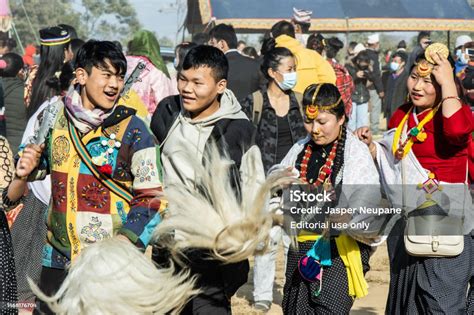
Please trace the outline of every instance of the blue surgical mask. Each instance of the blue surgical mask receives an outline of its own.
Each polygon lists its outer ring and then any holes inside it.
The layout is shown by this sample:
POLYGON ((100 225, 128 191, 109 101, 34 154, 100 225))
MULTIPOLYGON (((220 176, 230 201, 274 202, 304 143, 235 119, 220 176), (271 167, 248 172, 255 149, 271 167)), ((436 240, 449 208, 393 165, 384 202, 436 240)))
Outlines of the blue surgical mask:
POLYGON ((283 81, 281 82, 275 80, 280 88, 285 91, 293 89, 295 87, 297 80, 297 73, 295 72, 291 72, 289 73, 281 73, 283 77, 283 81))
POLYGON ((390 69, 394 72, 395 72, 399 69, 400 65, 399 63, 395 62, 391 62, 390 65, 390 69))
POLYGON ((466 65, 469 63, 469 59, 466 59, 466 56, 460 48, 457 52, 456 50, 456 56, 458 56, 458 60, 461 64, 466 65))

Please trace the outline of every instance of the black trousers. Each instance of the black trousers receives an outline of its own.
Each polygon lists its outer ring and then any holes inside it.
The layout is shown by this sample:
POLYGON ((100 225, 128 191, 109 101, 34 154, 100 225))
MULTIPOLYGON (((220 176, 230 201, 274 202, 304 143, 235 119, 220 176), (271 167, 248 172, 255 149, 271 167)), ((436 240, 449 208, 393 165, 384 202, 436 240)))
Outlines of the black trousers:
MULTIPOLYGON (((192 276, 197 276, 197 280, 196 287, 201 289, 201 293, 190 300, 186 305, 181 313, 185 315, 226 315, 231 314, 231 298, 241 286, 247 282, 249 267, 248 260, 230 264, 223 264, 213 259, 207 250, 192 249, 185 252, 185 266, 180 266, 177 262, 175 265, 177 273, 184 268, 189 268, 192 276)), ((161 267, 168 267, 170 256, 166 249, 154 247, 152 253, 152 259, 161 267)))
POLYGON ((187 315, 206 315, 210 314, 221 315, 228 315, 232 314, 231 310, 231 306, 230 299, 226 296, 222 287, 214 286, 207 286, 201 288, 202 292, 198 295, 191 299, 186 305, 180 314, 187 315))
POLYGON ((191 273, 198 276, 197 285, 202 291, 202 292, 189 301, 183 310, 181 314, 190 315, 227 315, 232 314, 231 309, 231 298, 236 292, 240 286, 247 282, 249 267, 248 260, 227 265, 223 265, 219 262, 211 260, 207 260, 195 259, 190 265, 191 273))
MULTIPOLYGON (((44 267, 43 265, 42 269, 39 283, 39 287, 45 295, 51 296, 55 294, 59 289, 61 285, 65 279, 67 275, 67 270, 44 267)), ((33 312, 34 315, 45 314, 56 314, 50 310, 47 304, 37 298, 36 303, 37 307, 33 312)))

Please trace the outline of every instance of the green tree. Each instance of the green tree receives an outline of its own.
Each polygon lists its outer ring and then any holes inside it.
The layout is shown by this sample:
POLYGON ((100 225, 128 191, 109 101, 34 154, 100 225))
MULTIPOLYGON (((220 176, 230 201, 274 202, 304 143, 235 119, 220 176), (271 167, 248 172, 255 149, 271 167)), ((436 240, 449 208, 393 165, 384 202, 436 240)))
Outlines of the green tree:
POLYGON ((168 37, 164 36, 161 37, 156 36, 156 33, 155 34, 156 38, 157 37, 160 47, 173 47, 175 46, 173 40, 168 37))
POLYGON ((134 8, 129 2, 128 0, 82 0, 84 11, 81 16, 86 32, 90 38, 105 39, 112 39, 124 41, 130 39, 137 30, 141 27, 134 8))
POLYGON ((16 29, 23 46, 32 43, 40 44, 36 40, 39 36, 38 29, 59 24, 67 24, 73 26, 77 31, 80 38, 87 39, 92 38, 118 40, 124 42, 132 37, 133 33, 139 29, 140 25, 134 7, 130 4, 128 0, 82 0, 79 4, 69 0, 10 0, 10 5, 16 29))
POLYGON ((63 0, 50 0, 46 1, 42 0, 29 0, 25 1, 21 0, 10 0, 10 6, 13 17, 13 21, 19 37, 24 47, 25 45, 32 43, 40 44, 36 40, 39 36, 39 29, 49 26, 60 24, 67 24, 73 26, 80 32, 82 31, 82 24, 80 20, 80 14, 73 9, 71 1, 63 0))

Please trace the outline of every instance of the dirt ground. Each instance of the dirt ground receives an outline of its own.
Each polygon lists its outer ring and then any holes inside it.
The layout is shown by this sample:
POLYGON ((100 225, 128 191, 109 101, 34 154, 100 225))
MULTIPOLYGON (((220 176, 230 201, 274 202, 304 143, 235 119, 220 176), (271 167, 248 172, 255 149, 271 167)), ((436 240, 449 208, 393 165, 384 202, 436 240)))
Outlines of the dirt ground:
MULTIPOLYGON (((366 275, 369 286, 369 295, 355 302, 350 314, 357 315, 367 315, 384 314, 385 304, 388 292, 389 270, 389 266, 386 245, 384 244, 377 248, 370 261, 371 269, 366 275)), ((249 276, 249 280, 237 293, 232 300, 232 312, 237 315, 252 314, 263 314, 252 308, 253 298, 252 292, 253 290, 253 274, 251 270, 249 276)), ((282 314, 281 303, 283 296, 284 274, 283 249, 280 247, 276 268, 276 278, 274 288, 274 300, 271 309, 267 314, 275 315, 282 314)), ((251 266, 253 265, 253 261, 251 261, 251 266)))

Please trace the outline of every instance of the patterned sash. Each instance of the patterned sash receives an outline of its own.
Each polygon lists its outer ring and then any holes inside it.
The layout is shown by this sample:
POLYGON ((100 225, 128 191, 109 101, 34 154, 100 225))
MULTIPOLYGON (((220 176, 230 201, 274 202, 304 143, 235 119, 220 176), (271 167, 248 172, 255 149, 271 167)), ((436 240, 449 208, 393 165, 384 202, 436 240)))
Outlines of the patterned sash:
POLYGON ((71 139, 74 146, 78 154, 82 161, 96 178, 102 182, 108 189, 127 201, 129 204, 133 197, 129 190, 124 187, 105 174, 99 172, 95 165, 92 161, 91 157, 85 146, 81 140, 76 128, 75 128, 73 124, 69 119, 68 124, 68 128, 71 139))

